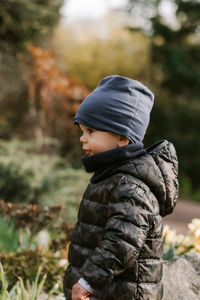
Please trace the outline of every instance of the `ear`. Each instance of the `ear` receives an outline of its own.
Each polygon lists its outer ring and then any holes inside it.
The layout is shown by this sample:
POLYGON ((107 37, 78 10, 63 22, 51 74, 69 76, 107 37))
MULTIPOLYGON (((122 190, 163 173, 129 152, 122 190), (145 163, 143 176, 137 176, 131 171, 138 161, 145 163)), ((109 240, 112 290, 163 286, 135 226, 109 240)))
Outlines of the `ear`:
POLYGON ((125 146, 129 144, 129 139, 125 137, 121 136, 119 136, 118 144, 118 148, 119 147, 125 146))

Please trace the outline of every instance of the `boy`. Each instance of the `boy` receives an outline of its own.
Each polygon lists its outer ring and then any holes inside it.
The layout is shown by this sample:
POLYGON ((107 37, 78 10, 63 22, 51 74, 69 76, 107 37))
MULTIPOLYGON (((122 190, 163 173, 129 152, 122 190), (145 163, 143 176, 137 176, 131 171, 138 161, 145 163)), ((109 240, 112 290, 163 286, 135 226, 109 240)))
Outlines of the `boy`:
POLYGON ((162 263, 160 259, 162 254, 162 217, 172 212, 177 200, 178 194, 177 169, 177 159, 175 150, 172 144, 166 141, 162 141, 144 151, 142 141, 148 125, 154 97, 149 89, 137 81, 116 75, 104 78, 97 87, 82 103, 74 119, 74 124, 79 124, 82 134, 80 141, 86 154, 82 159, 86 171, 94 173, 86 190, 79 208, 78 219, 71 241, 69 253, 69 265, 66 271, 64 282, 64 290, 66 299, 78 300, 82 299, 115 300, 162 300, 163 290, 161 281, 162 275, 162 263))

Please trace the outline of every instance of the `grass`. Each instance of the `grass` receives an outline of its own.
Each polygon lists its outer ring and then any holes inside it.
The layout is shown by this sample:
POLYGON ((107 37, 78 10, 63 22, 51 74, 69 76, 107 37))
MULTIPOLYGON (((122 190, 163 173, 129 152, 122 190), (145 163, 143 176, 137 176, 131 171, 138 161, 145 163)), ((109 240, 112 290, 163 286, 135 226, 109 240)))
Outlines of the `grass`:
MULTIPOLYGON (((10 291, 8 291, 8 284, 1 262, 0 265, 0 281, 1 285, 0 294, 0 300, 39 300, 39 296, 40 296, 43 289, 46 278, 46 275, 43 276, 41 280, 39 280, 42 268, 41 266, 39 267, 34 281, 31 285, 29 281, 26 282, 26 288, 23 281, 19 276, 19 278, 18 282, 14 285, 10 291)), ((57 287, 56 284, 50 291, 45 300, 49 300, 51 295, 56 291, 57 287)), ((53 298, 56 300, 62 300, 66 299, 62 296, 60 295, 53 298)))

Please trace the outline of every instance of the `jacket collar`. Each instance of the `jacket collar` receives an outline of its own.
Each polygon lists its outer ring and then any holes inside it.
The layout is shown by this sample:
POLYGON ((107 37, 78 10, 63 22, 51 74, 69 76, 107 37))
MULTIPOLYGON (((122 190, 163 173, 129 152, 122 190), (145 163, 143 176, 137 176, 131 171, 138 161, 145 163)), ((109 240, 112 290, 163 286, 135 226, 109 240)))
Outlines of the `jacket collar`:
POLYGON ((106 174, 108 172, 114 167, 121 164, 123 162, 139 156, 145 154, 146 152, 143 148, 143 143, 131 143, 131 144, 118 148, 103 152, 90 156, 83 156, 82 159, 83 164, 87 172, 95 172, 91 179, 91 182, 96 182, 102 179, 106 174))

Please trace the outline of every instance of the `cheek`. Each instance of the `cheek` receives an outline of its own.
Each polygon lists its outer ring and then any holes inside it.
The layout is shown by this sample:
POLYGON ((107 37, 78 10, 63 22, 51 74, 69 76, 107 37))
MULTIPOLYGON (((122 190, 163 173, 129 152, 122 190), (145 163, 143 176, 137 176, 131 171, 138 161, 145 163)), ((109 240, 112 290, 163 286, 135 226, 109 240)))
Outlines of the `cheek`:
POLYGON ((90 145, 91 150, 95 153, 98 153, 104 151, 104 145, 101 140, 102 139, 91 139, 89 143, 90 145))

